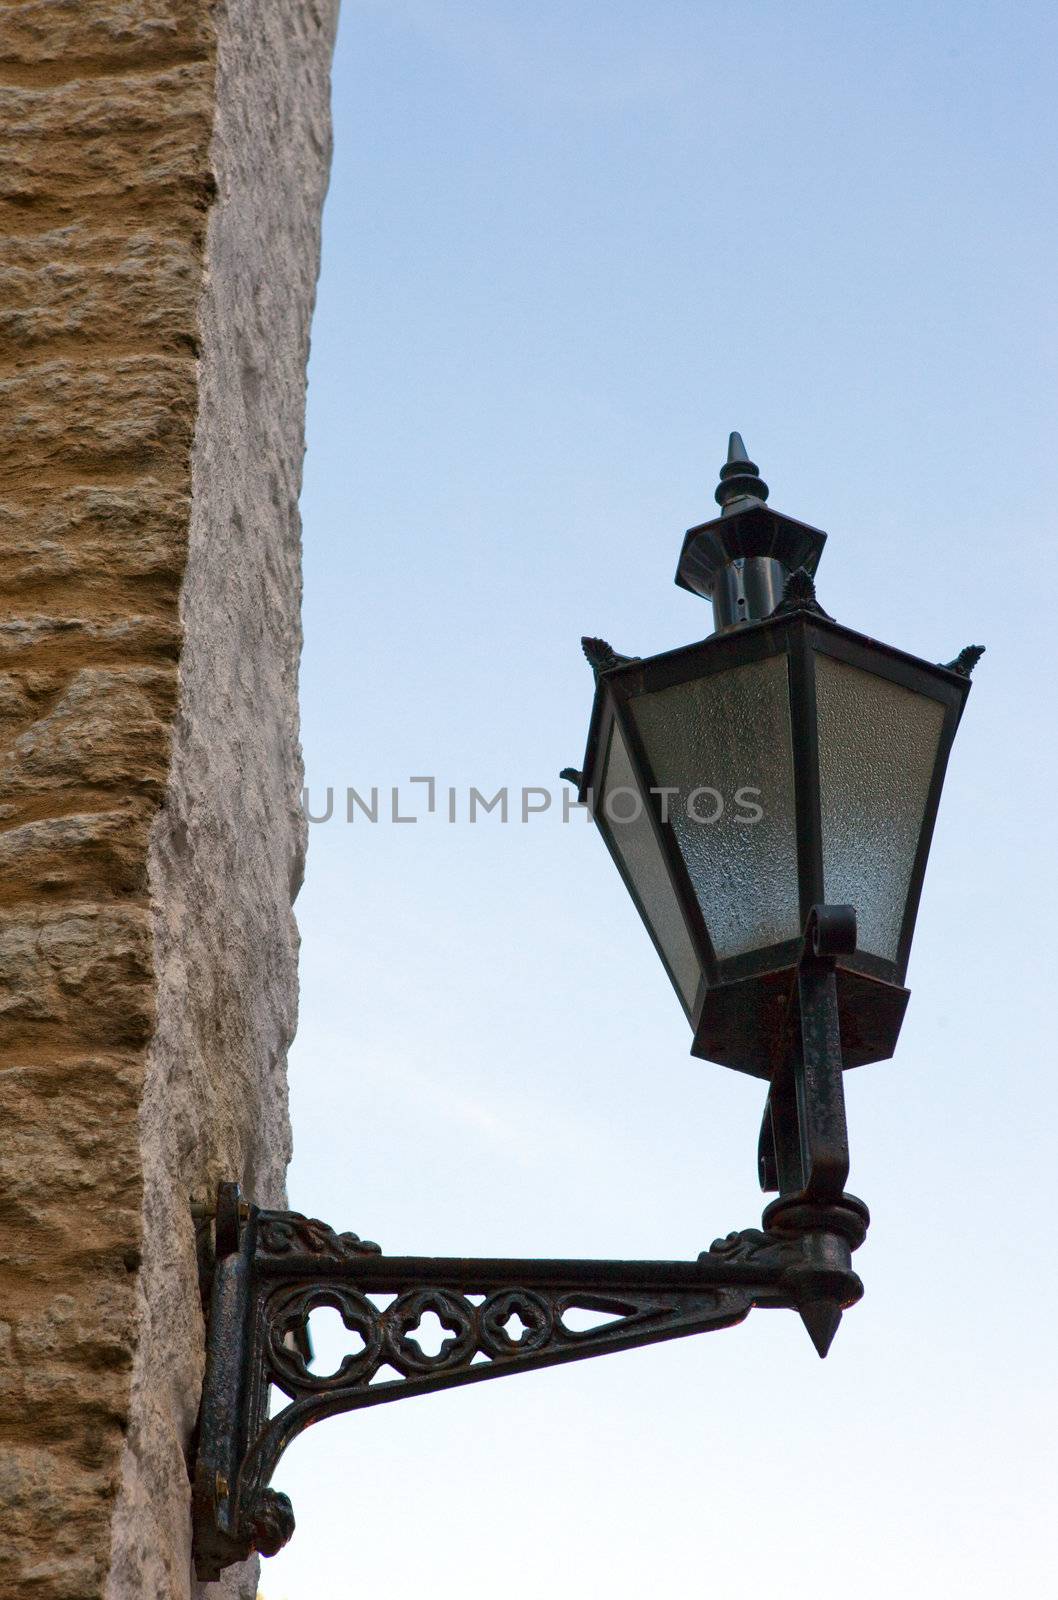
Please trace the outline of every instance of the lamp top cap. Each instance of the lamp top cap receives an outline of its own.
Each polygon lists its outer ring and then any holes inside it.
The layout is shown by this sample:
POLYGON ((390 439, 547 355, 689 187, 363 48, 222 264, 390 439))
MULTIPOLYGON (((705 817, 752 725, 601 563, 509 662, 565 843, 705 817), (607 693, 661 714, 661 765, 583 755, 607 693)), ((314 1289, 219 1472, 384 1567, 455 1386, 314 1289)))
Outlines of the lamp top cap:
POLYGON ((767 501, 769 492, 768 485, 760 478, 758 466, 749 458, 741 434, 733 431, 729 437, 727 460, 720 470, 720 481, 715 491, 715 498, 722 508, 722 516, 744 508, 743 501, 752 500, 762 503, 767 501))
MULTIPOLYGON (((732 432, 715 497, 721 508, 719 516, 686 531, 676 575, 677 585, 713 601, 715 613, 720 591, 734 593, 743 581, 742 562, 763 558, 777 565, 772 575, 780 589, 773 597, 775 604, 781 597, 778 567, 786 568, 786 576, 804 566, 811 576, 815 573, 827 534, 771 508, 767 503, 769 490, 747 452, 741 433, 732 432), (736 586, 720 579, 721 572, 735 564, 739 571, 727 574, 736 586)), ((752 610, 738 608, 737 622, 759 620, 756 610, 752 610)), ((728 625, 729 619, 717 622, 719 627, 728 625)))

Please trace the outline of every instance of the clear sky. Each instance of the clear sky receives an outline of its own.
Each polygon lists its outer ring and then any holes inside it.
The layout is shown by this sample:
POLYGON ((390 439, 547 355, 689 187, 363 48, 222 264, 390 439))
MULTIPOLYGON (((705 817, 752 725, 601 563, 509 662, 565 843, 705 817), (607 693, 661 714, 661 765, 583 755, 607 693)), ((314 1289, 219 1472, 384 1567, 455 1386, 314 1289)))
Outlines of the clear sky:
POLYGON ((819 598, 843 622, 936 661, 987 644, 949 770, 909 975, 912 999, 897 1057, 848 1078, 853 1188, 875 1217, 857 1264, 868 1290, 821 1364, 795 1316, 755 1312, 742 1328, 330 1420, 293 1447, 275 1480, 293 1496, 299 1532, 261 1578, 268 1600, 332 1600, 374 1591, 394 1597, 630 1600, 672 1589, 726 1600, 1039 1595, 1055 1582, 1055 1155, 1055 590, 1058 13, 1049 5, 657 1, 345 0, 334 80, 336 146, 312 356, 305 489, 304 749, 314 810, 333 785, 338 815, 311 828, 308 877, 297 908, 303 937, 301 1027, 292 1058, 293 1205, 399 1252, 687 1257, 760 1216, 754 1164, 762 1085, 692 1058, 680 1008, 597 834, 552 812, 526 823, 342 821, 341 795, 431 774, 443 788, 548 785, 582 757, 593 683, 578 638, 596 632, 627 653, 650 654, 709 632, 710 609, 671 582, 683 529, 707 517, 729 429, 741 429, 779 508, 829 531, 819 598))

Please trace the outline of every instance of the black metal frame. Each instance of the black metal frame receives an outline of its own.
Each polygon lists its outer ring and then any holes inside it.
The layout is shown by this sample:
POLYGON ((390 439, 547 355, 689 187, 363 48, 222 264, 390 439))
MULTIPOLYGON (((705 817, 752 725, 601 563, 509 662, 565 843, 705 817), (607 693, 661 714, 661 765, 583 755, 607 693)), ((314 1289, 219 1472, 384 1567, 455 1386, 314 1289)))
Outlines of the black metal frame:
POLYGON ((618 1261, 386 1257, 377 1245, 295 1213, 265 1210, 241 1202, 236 1184, 222 1185, 217 1204, 205 1376, 193 1472, 194 1549, 198 1577, 208 1581, 255 1551, 273 1555, 294 1532, 291 1502, 268 1483, 283 1451, 304 1429, 326 1417, 419 1394, 730 1326, 758 1307, 797 1310, 821 1356, 826 1354, 843 1311, 863 1295, 850 1258, 865 1236, 869 1218, 864 1204, 843 1191, 848 1168, 835 964, 855 948, 855 916, 849 906, 813 908, 785 1004, 761 1146, 761 1186, 781 1193, 765 1210, 762 1227, 729 1234, 693 1261, 618 1261), (364 1345, 329 1376, 309 1371, 308 1317, 319 1306, 333 1307, 364 1345), (423 1314, 432 1310, 451 1335, 436 1354, 427 1356, 412 1336, 423 1314), (574 1307, 597 1314, 601 1325, 579 1331, 564 1320, 574 1307), (274 1418, 268 1416, 272 1384, 290 1401, 274 1418), (525 1332, 516 1340, 507 1328, 516 1313, 525 1332), (395 1296, 385 1307, 372 1297, 395 1296))
POLYGON ((971 682, 966 672, 930 663, 864 636, 824 615, 809 598, 782 607, 774 616, 651 658, 624 660, 600 668, 578 798, 594 807, 597 825, 686 1011, 687 1006, 604 816, 598 808, 614 719, 621 729, 679 909, 699 961, 701 976, 689 1019, 695 1034, 691 1053, 758 1077, 768 1078, 776 1027, 782 1027, 784 993, 798 961, 799 939, 718 960, 671 823, 663 820, 656 795, 651 794, 652 770, 630 708, 637 697, 763 659, 784 656, 788 661, 800 914, 825 899, 814 666, 816 654, 826 655, 937 701, 945 709, 894 961, 856 950, 839 963, 838 990, 845 1064, 849 1068, 893 1055, 908 997, 904 982, 921 891, 949 755, 971 682))

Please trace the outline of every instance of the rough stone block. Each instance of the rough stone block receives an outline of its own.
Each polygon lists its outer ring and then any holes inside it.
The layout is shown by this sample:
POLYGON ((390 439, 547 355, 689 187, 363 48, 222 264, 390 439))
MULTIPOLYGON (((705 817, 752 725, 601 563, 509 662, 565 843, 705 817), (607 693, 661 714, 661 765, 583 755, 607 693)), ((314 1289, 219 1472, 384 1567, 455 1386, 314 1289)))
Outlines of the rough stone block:
MULTIPOLYGON (((191 1576, 188 1463, 205 1359, 197 1242, 190 1206, 233 1176, 264 1203, 281 1201, 289 1148, 284 1057, 296 1018, 296 932, 290 910, 304 855, 297 720, 300 483, 305 370, 329 143, 327 83, 335 0, 26 0, 0 9, 0 509, 0 1285, 0 1592, 41 1600, 183 1600, 199 1592, 191 1576)), ((254 1563, 209 1589, 212 1596, 253 1596, 254 1563)))

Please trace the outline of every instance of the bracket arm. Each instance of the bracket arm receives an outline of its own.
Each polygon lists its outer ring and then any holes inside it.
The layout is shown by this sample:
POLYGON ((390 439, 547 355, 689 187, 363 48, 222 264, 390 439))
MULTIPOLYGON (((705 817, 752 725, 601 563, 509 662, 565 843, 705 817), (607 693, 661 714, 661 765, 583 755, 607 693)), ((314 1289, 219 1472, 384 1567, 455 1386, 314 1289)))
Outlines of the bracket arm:
POLYGON ((849 1307, 863 1294, 849 1257, 865 1233, 865 1208, 850 1198, 844 1235, 828 1216, 731 1234, 691 1261, 629 1261, 386 1256, 372 1243, 295 1213, 263 1210, 240 1203, 237 1186, 228 1183, 219 1195, 205 1378, 194 1471, 193 1508, 196 1570, 206 1582, 252 1553, 275 1554, 294 1532, 290 1501, 268 1485, 284 1449, 309 1425, 330 1416, 425 1393, 734 1325, 754 1307, 799 1309, 818 1296, 822 1272, 828 1293, 849 1307), (310 1312, 324 1305, 336 1310, 361 1347, 328 1376, 312 1372, 306 1332, 310 1312), (432 1311, 447 1335, 438 1350, 429 1354, 414 1336, 422 1318, 432 1311), (273 1385, 289 1402, 269 1416, 273 1385))

